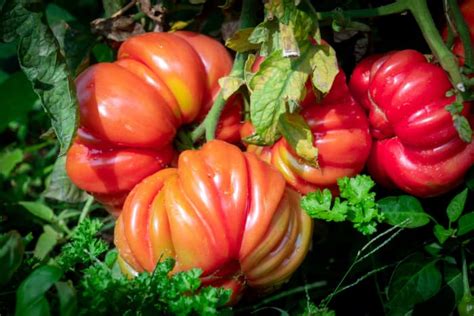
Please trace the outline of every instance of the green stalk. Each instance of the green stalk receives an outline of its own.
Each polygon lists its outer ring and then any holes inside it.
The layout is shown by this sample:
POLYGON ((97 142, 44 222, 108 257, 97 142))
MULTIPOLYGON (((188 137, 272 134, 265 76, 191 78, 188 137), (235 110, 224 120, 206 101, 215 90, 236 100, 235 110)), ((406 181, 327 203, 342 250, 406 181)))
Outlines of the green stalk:
POLYGON ((452 83, 456 89, 462 92, 465 92, 465 88, 458 64, 452 53, 444 43, 438 30, 437 29, 429 10, 427 4, 426 0, 413 0, 407 2, 408 7, 415 18, 423 34, 423 35, 431 50, 440 63, 443 68, 449 75, 452 83))
POLYGON ((474 66, 474 51, 473 51, 469 28, 466 22, 458 5, 456 0, 448 0, 449 6, 452 12, 457 31, 463 44, 464 50, 465 65, 471 70, 474 66))
MULTIPOLYGON (((350 18, 365 18, 372 17, 389 15, 394 14, 401 13, 408 10, 407 4, 411 1, 418 1, 416 0, 400 0, 389 4, 374 8, 363 9, 357 10, 349 10, 343 12, 344 16, 350 18)), ((339 13, 336 11, 331 11, 327 12, 318 12, 317 16, 319 20, 331 19, 335 17, 339 13)))
POLYGON ((462 267, 463 287, 464 292, 464 296, 470 296, 471 294, 468 276, 467 262, 466 260, 464 247, 462 245, 461 248, 461 253, 462 267))
MULTIPOLYGON (((409 10, 416 20, 422 32, 424 37, 432 52, 439 61, 444 70, 448 73, 451 81, 455 88, 461 92, 465 92, 465 88, 459 67, 454 56, 444 43, 438 30, 437 29, 427 5, 426 0, 399 0, 393 3, 375 8, 345 11, 342 13, 349 18, 363 18, 387 15, 399 13, 409 10)), ((334 18, 338 12, 333 11, 331 12, 318 12, 318 19, 325 19, 334 18)))
MULTIPOLYGON (((205 134, 206 142, 214 139, 218 123, 223 109, 226 103, 220 91, 209 112, 204 120, 191 134, 192 141, 195 142, 205 134)), ((256 13, 255 6, 256 4, 254 0, 243 0, 240 22, 240 28, 242 29, 254 26, 256 22, 256 13)), ((243 76, 244 71, 243 70, 245 62, 247 58, 247 53, 237 53, 231 72, 231 74, 236 75, 243 76)))

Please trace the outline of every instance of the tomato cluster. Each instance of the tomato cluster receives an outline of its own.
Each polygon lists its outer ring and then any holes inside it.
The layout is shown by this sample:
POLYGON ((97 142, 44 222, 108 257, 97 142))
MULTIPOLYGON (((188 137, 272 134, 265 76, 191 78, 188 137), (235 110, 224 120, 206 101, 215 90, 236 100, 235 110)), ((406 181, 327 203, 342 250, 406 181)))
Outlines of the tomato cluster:
MULTIPOLYGON (((76 80, 81 119, 77 137, 67 156, 67 172, 74 183, 88 191, 119 215, 115 229, 115 241, 122 270, 132 276, 141 271, 152 271, 159 260, 168 256, 176 259, 175 272, 197 267, 203 270, 202 283, 233 289, 232 303, 237 301, 247 287, 266 293, 287 280, 303 260, 311 241, 312 221, 300 207, 300 195, 319 189, 328 188, 337 193, 336 183, 340 177, 357 175, 368 164, 368 171, 380 184, 401 189, 414 195, 425 197, 439 195, 455 187, 474 162, 474 144, 461 141, 446 106, 456 100, 446 94, 453 87, 442 68, 431 63, 419 52, 408 50, 368 57, 355 68, 348 86, 345 74, 340 70, 328 94, 320 99, 313 93, 310 80, 300 113, 310 128, 318 154, 318 166, 303 160, 284 138, 267 147, 249 145, 245 153, 229 142, 239 141, 241 101, 236 95, 229 99, 217 128, 217 140, 206 143, 201 149, 181 152, 176 168, 167 168, 176 157, 172 142, 180 125, 202 121, 219 91, 218 79, 228 74, 233 61, 223 45, 206 36, 188 32, 148 33, 130 38, 121 45, 116 62, 93 65, 76 80)), ((473 123, 469 102, 465 103, 462 114, 473 123)), ((253 67, 256 72, 263 58, 259 57, 253 67)))
MULTIPOLYGON (((81 188, 90 192, 117 214, 127 194, 139 181, 168 165, 174 157, 174 151, 171 144, 179 126, 202 119, 209 110, 219 90, 218 79, 231 71, 232 59, 222 44, 207 36, 189 32, 176 32, 174 33, 147 33, 130 38, 122 44, 118 52, 118 60, 113 63, 101 63, 91 66, 77 78, 76 83, 81 120, 78 135, 67 157, 67 172, 72 181, 81 188)), ((239 136, 241 101, 233 96, 226 106, 217 133, 218 138, 232 142, 238 140, 239 136)))

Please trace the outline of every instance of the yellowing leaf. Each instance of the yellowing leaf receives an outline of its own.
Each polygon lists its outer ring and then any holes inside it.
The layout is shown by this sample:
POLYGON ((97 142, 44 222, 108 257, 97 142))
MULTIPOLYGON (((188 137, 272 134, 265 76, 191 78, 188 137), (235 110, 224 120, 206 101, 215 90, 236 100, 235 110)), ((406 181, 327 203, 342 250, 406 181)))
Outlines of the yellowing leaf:
POLYGON ((231 76, 227 76, 219 79, 219 85, 220 85, 222 90, 221 90, 224 100, 226 100, 232 95, 245 83, 243 79, 239 77, 231 76))
POLYGON ((300 157, 307 163, 312 166, 317 166, 318 149, 313 144, 313 135, 308 125, 302 116, 296 113, 285 113, 279 117, 278 127, 280 132, 297 154, 300 157))
POLYGON ((254 32, 254 28, 245 28, 239 30, 232 35, 228 40, 227 38, 225 45, 229 48, 237 52, 246 52, 250 50, 255 50, 259 48, 260 46, 259 44, 250 42, 249 39, 250 35, 254 32))
POLYGON ((310 45, 306 45, 299 58, 293 59, 283 57, 281 51, 275 51, 261 64, 260 69, 253 77, 250 82, 250 88, 253 92, 250 98, 250 114, 251 120, 254 125, 256 132, 261 138, 264 143, 271 144, 279 137, 279 133, 277 129, 278 121, 281 114, 287 112, 287 106, 288 102, 301 100, 310 69, 309 64, 309 59, 312 54, 314 47, 310 45))
POLYGON ((189 20, 185 21, 177 21, 172 24, 170 30, 172 32, 184 29, 185 28, 191 23, 194 21, 192 20, 189 20))
POLYGON ((311 66, 312 70, 312 83, 316 89, 323 93, 328 93, 336 76, 339 71, 339 68, 337 63, 336 54, 333 48, 327 45, 319 45, 316 49, 316 53, 312 57, 310 61, 311 66))

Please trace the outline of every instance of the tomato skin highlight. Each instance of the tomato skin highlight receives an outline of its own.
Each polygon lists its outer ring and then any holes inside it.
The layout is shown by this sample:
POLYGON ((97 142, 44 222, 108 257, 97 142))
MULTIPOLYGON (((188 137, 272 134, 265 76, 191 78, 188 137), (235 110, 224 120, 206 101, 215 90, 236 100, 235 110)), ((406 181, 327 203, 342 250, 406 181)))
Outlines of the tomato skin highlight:
MULTIPOLYGON (((261 158, 277 167, 291 186, 301 193, 305 194, 318 189, 328 188, 335 192, 337 191, 337 179, 346 176, 350 177, 359 173, 364 167, 370 151, 372 141, 366 116, 363 110, 351 95, 346 83, 345 73, 341 70, 335 78, 332 88, 320 103, 310 89, 301 104, 302 108, 301 114, 308 124, 314 139, 313 144, 318 150, 318 161, 319 167, 312 166, 301 159, 283 137, 272 146, 263 148, 255 145, 248 145, 248 151, 258 153, 261 158)), ((245 125, 242 129, 249 129, 245 125)), ((249 134, 248 130, 243 134, 249 134)))
MULTIPOLYGON (((174 33, 147 33, 131 37, 122 44, 118 52, 118 60, 112 63, 101 63, 91 66, 78 76, 76 84, 80 115, 80 129, 67 158, 67 171, 72 181, 79 187, 88 191, 113 209, 116 214, 121 206, 117 197, 119 191, 122 196, 127 193, 140 181, 171 163, 174 154, 171 144, 180 125, 203 120, 219 91, 218 79, 228 74, 232 67, 232 59, 224 46, 217 41, 204 35, 187 32, 174 33)), ((220 139, 235 142, 240 141, 239 134, 242 100, 239 96, 232 96, 225 107, 215 135, 220 139)))
MULTIPOLYGON (((465 173, 474 163, 474 143, 464 143, 459 137, 454 127, 451 115, 444 107, 455 101, 455 97, 446 97, 446 92, 452 88, 447 75, 442 68, 429 63, 421 53, 411 50, 403 50, 363 60, 355 69, 350 82, 350 87, 353 93, 370 113, 369 119, 375 141, 368 164, 370 172, 377 182, 389 187, 397 187, 413 195, 424 197, 440 195, 452 189, 461 182, 465 173)), ((465 102, 463 114, 470 120, 470 104, 465 102)))
POLYGON ((217 140, 205 144, 200 150, 189 150, 181 153, 177 168, 164 169, 150 176, 137 185, 128 195, 115 229, 115 243, 122 259, 135 271, 153 271, 156 264, 163 256, 177 259, 173 273, 197 267, 203 270, 203 284, 228 287, 234 290, 232 303, 236 302, 248 286, 264 293, 277 287, 286 281, 301 263, 308 251, 312 232, 312 221, 299 205, 300 194, 286 187, 284 178, 271 166, 259 159, 253 153, 242 153, 236 146, 217 140))

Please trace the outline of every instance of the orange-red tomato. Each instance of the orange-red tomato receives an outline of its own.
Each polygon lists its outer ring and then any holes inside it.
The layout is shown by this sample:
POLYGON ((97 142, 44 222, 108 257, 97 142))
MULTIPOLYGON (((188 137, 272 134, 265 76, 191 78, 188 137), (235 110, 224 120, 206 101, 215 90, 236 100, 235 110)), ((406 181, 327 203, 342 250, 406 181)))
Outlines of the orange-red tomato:
POLYGON ((273 164, 283 175, 289 184, 302 193, 307 193, 320 188, 328 188, 336 192, 337 184, 337 179, 346 176, 350 177, 359 173, 363 168, 370 152, 371 144, 371 138, 367 119, 363 110, 351 95, 348 89, 345 74, 341 70, 336 77, 330 92, 321 102, 317 103, 315 95, 310 92, 302 103, 303 109, 301 113, 312 131, 314 139, 314 145, 318 150, 318 167, 313 166, 301 159, 283 138, 270 147, 261 147, 253 145, 248 146, 248 151, 258 153, 264 160, 273 164))
POLYGON ((222 286, 233 289, 232 302, 236 302, 247 287, 266 292, 286 282, 303 260, 309 248, 312 230, 312 220, 300 209, 299 194, 286 187, 283 177, 271 166, 259 159, 253 153, 242 153, 236 146, 216 140, 206 144, 200 149, 181 153, 177 168, 164 169, 145 179, 129 193, 115 228, 115 244, 119 252, 122 270, 129 274, 144 271, 152 271, 159 260, 169 256, 176 260, 175 272, 197 267, 203 270, 203 283, 215 286, 222 286))
MULTIPOLYGON (((80 114, 80 127, 78 135, 68 155, 67 164, 67 171, 72 181, 81 188, 97 196, 99 200, 114 207, 120 207, 124 197, 139 181, 169 164, 174 156, 171 143, 180 125, 202 119, 210 108, 219 90, 218 79, 231 71, 232 60, 225 47, 215 40, 204 35, 187 32, 148 33, 131 37, 122 44, 118 52, 118 60, 113 63, 99 63, 88 68, 77 78, 76 83, 80 114)), ((217 138, 229 141, 235 141, 239 139, 241 101, 240 97, 233 97, 225 108, 217 132, 217 138)))

